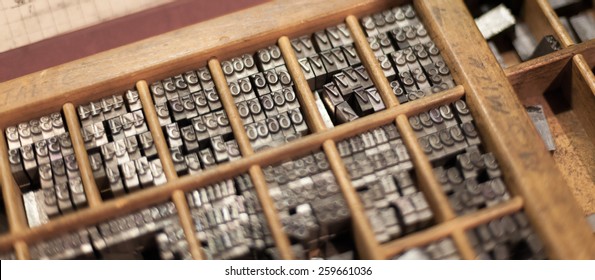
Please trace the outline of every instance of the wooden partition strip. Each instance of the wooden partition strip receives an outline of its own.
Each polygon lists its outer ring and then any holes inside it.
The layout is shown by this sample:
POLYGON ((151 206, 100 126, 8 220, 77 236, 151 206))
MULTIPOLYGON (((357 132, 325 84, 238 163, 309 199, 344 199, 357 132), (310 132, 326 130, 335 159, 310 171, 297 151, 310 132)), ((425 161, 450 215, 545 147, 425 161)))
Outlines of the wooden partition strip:
POLYGON ((10 162, 9 164, 7 144, 5 136, 5 129, 0 127, 0 178, 2 181, 1 188, 2 186, 2 196, 4 200, 5 209, 9 227, 11 232, 18 232, 28 229, 28 224, 25 212, 21 192, 16 183, 11 173, 10 162))
POLYGON ((15 251, 15 255, 18 260, 27 260, 31 259, 30 254, 29 248, 27 244, 25 242, 21 241, 17 241, 14 246, 15 251))
MULTIPOLYGON (((470 214, 464 215, 429 228, 403 237, 381 245, 385 254, 385 258, 391 258, 404 250, 415 247, 424 245, 430 242, 438 240, 452 234, 459 229, 462 232, 488 222, 493 219, 507 215, 518 211, 523 208, 523 199, 519 197, 515 197, 510 200, 489 208, 486 208, 470 214)), ((461 254, 467 253, 460 251, 461 254)))
POLYGON ((572 63, 572 58, 577 54, 584 54, 584 56, 593 56, 593 61, 595 61, 595 40, 591 40, 586 42, 570 46, 558 51, 515 65, 504 70, 506 76, 517 94, 521 99, 532 96, 541 95, 548 89, 557 83, 559 75, 565 71, 566 67, 572 63))
MULTIPOLYGON (((571 97, 571 106, 593 143, 595 144, 595 115, 593 111, 595 108, 595 77, 593 73, 582 54, 580 54, 573 57, 572 61, 571 82, 571 92, 567 95, 571 97)), ((595 40, 590 40, 594 43, 595 43, 595 40)))
POLYGON ((467 102, 475 119, 487 149, 494 152, 503 172, 505 181, 514 194, 522 196, 526 200, 525 209, 538 234, 544 242, 551 258, 571 259, 580 258, 595 258, 595 243, 590 229, 572 195, 565 186, 566 182, 550 156, 504 74, 477 28, 473 27, 473 19, 467 10, 463 1, 454 1, 448 5, 438 0, 424 0, 415 2, 416 7, 427 19, 428 27, 437 33, 436 41, 448 63, 453 69, 453 77, 465 86, 467 102), (475 46, 470 53, 468 46, 475 46))
MULTIPOLYGON (((419 187, 426 197, 438 222, 442 222, 450 220, 456 217, 454 211, 450 205, 442 187, 438 181, 435 175, 429 159, 421 148, 419 144, 417 136, 411 127, 408 120, 407 116, 403 115, 399 115, 396 119, 396 123, 404 143, 407 148, 415 167, 415 171, 418 179, 419 187)), ((431 106, 426 109, 431 109, 431 106)))
POLYGON ((177 176, 171 154, 158 119, 154 103, 153 103, 150 91, 146 81, 142 80, 136 83, 136 87, 139 93, 139 98, 142 104, 146 122, 153 138, 153 141, 157 151, 165 174, 168 181, 176 181, 177 176))
POLYGON ((355 241, 360 253, 362 253, 362 258, 367 259, 382 259, 379 248, 379 244, 373 231, 370 223, 367 217, 362 203, 352 184, 350 176, 344 164, 333 140, 326 140, 322 146, 327 156, 331 168, 340 187, 345 200, 350 210, 352 216, 353 226, 355 233, 355 241))
POLYGON ((365 36, 357 18, 351 15, 346 18, 346 23, 348 26, 361 62, 365 67, 373 81, 382 98, 384 103, 387 108, 393 107, 399 105, 397 97, 392 93, 392 89, 380 65, 365 36))
POLYGON ((100 192, 96 184, 90 164, 88 156, 81 133, 81 128, 79 122, 77 113, 74 105, 70 103, 66 103, 63 107, 64 116, 74 151, 79 168, 80 176, 82 181, 89 207, 96 207, 102 203, 102 200, 100 192))
POLYGON ((539 31, 535 39, 538 43, 544 35, 554 35, 560 42, 560 43, 564 48, 575 44, 568 32, 560 20, 560 19, 550 4, 548 0, 526 0, 524 1, 535 5, 527 5, 525 11, 527 20, 539 21, 544 28, 547 25, 546 29, 548 33, 552 32, 554 34, 547 34, 539 31))
POLYGON ((202 260, 206 258, 206 257, 196 237, 194 220, 193 219, 184 192, 180 190, 175 190, 172 195, 172 200, 177 210, 181 226, 183 230, 187 241, 189 246, 189 250, 194 260, 202 260))
POLYGON ((268 226, 275 242, 276 247, 279 251, 281 258, 285 260, 290 260, 295 259, 295 255, 293 251, 288 237, 284 230, 273 200, 270 195, 268 187, 261 166, 257 165, 250 166, 249 173, 256 190, 257 196, 261 204, 263 212, 267 221, 268 226))
POLYGON ((532 28, 532 32, 537 36, 535 38, 538 43, 545 35, 553 35, 558 39, 563 47, 567 47, 572 45, 575 43, 569 35, 567 31, 562 24, 558 16, 549 3, 548 0, 525 0, 525 19, 528 23, 529 27, 532 28))
POLYGON ((246 133, 244 126, 233 97, 231 93, 226 79, 218 59, 213 58, 208 61, 208 66, 211 73, 211 76, 214 82, 222 104, 227 115, 235 139, 238 144, 241 154, 245 157, 254 154, 254 152, 249 139, 246 133))
POLYGON ((310 88, 288 37, 282 36, 278 41, 278 45, 282 53, 287 68, 292 78, 297 93, 298 100, 305 112, 304 113, 308 126, 312 132, 318 132, 326 129, 326 127, 315 102, 314 96, 310 88))
MULTIPOLYGON (((352 185, 351 178, 341 158, 335 143, 333 140, 326 140, 322 146, 338 184, 350 210, 352 217, 355 240, 356 244, 364 259, 379 259, 382 257, 379 253, 379 245, 365 212, 361 201, 352 185)), ((286 36, 279 39, 279 45, 284 57, 286 64, 294 82, 299 100, 311 125, 313 132, 321 132, 327 129, 315 103, 314 96, 311 91, 289 40, 286 36)), ((352 123, 344 124, 349 127, 352 123)))
MULTIPOLYGON (((325 141, 330 139, 337 141, 359 134, 368 130, 394 121, 395 116, 402 114, 410 115, 419 113, 427 108, 450 103, 460 98, 465 94, 462 86, 458 86, 453 89, 436 94, 426 98, 414 101, 361 118, 351 122, 349 126, 339 125, 333 129, 315 133, 293 141, 291 145, 285 145, 265 150, 250 156, 245 157, 235 161, 220 165, 213 169, 206 170, 200 174, 186 176, 172 182, 130 194, 125 197, 104 202, 101 206, 92 209, 88 208, 77 212, 77 215, 67 215, 59 217, 44 225, 22 232, 6 235, 0 237, 0 250, 7 250, 15 240, 23 239, 28 242, 40 240, 86 226, 92 225, 113 217, 131 212, 153 204, 163 202, 170 198, 173 192, 177 190, 188 191, 215 183, 227 178, 231 178, 248 171, 251 166, 256 165, 264 166, 277 163, 284 158, 292 158, 319 149, 325 141)), ((16 201, 21 201, 19 196, 16 201)), ((24 220, 24 212, 21 207, 24 220)))
MULTIPOLYGON (((144 115, 150 131, 165 174, 168 182, 174 183, 178 178, 169 149, 157 116, 156 111, 147 83, 141 80, 136 85, 143 108, 144 115)), ((179 220, 189 246, 190 253, 194 259, 203 259, 204 255, 195 234, 195 226, 183 191, 179 190, 174 190, 171 194, 171 198, 177 209, 179 220)))
MULTIPOLYGON (((269 190, 263 173, 260 165, 256 164, 249 167, 249 173, 255 188, 260 203, 267 221, 267 224, 280 254, 283 259, 294 259, 295 257, 288 236, 284 231, 277 211, 273 200, 270 196, 269 190)), ((208 65, 215 85, 219 93, 220 99, 228 117, 232 131, 242 154, 245 157, 252 156, 254 152, 246 132, 233 97, 228 86, 228 84, 221 67, 220 62, 214 58, 209 60, 208 65)))
POLYGON ((474 249, 469 239, 464 230, 460 228, 455 228, 451 234, 453 240, 462 259, 467 260, 473 260, 477 258, 477 254, 474 249))

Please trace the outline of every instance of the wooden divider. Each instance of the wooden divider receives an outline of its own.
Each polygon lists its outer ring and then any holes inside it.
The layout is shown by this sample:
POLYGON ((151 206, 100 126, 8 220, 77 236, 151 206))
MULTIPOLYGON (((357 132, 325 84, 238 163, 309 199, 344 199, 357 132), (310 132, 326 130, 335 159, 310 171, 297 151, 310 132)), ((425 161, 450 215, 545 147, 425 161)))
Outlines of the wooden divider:
POLYGON ((318 132, 326 130, 326 126, 315 103, 314 95, 311 91, 290 41, 288 37, 283 36, 277 41, 282 54, 288 71, 292 79, 297 92, 297 97, 300 104, 306 112, 305 117, 309 128, 314 132, 318 132))
POLYGON ((72 144, 78 166, 81 179, 89 206, 90 207, 97 207, 102 203, 102 199, 93 176, 93 172, 90 165, 88 156, 81 133, 81 128, 79 122, 77 113, 74 105, 70 103, 66 103, 63 107, 64 116, 72 144))
POLYGON ((477 28, 469 28, 468 24, 472 19, 462 1, 454 1, 449 6, 435 0, 423 0, 415 3, 418 11, 427 18, 426 23, 430 29, 436 32, 435 40, 452 71, 454 78, 465 86, 466 98, 486 147, 493 152, 500 164, 506 182, 513 194, 522 196, 526 201, 525 210, 540 237, 546 245, 549 255, 553 258, 595 258, 595 247, 588 224, 582 217, 582 213, 569 192, 564 179, 546 150, 528 116, 516 97, 512 88, 477 28), (467 50, 470 45, 474 46, 472 53, 467 50))
MULTIPOLYGON (((288 236, 284 231, 277 211, 274 202, 270 196, 269 190, 263 173, 260 165, 255 164, 249 167, 249 174, 252 180, 269 228, 281 257, 284 259, 294 259, 295 257, 288 236)), ((236 106, 220 64, 217 59, 211 59, 208 63, 212 78, 219 93, 220 98, 228 117, 235 138, 238 144, 240 151, 244 157, 253 155, 254 152, 244 127, 243 123, 236 106)))
MULTIPOLYGON (((11 173, 10 164, 8 158, 8 153, 7 144, 4 133, 5 129, 1 128, 2 132, 0 135, 0 176, 2 192, 2 196, 4 202, 8 225, 10 230, 9 234, 3 236, 9 236, 15 234, 19 234, 27 230, 28 226, 27 220, 20 191, 11 173)), ((17 259, 29 259, 29 255, 28 246, 23 242, 19 242, 14 243, 13 249, 8 246, 4 246, 3 250, 14 249, 17 259)))
POLYGON ((564 48, 573 45, 575 43, 569 35, 556 13, 551 6, 548 0, 526 0, 530 5, 525 6, 526 13, 533 16, 530 18, 535 21, 540 21, 544 25, 549 25, 547 30, 552 31, 553 34, 537 33, 538 37, 535 38, 538 42, 543 36, 548 35, 552 35, 556 37, 564 48), (538 13, 532 13, 533 11, 538 13))
MULTIPOLYGON (((571 80, 571 92, 567 95, 571 97, 571 105, 577 117, 594 144, 595 144, 595 117, 593 117, 595 113, 593 112, 595 103, 595 77, 585 58, 581 53, 573 57, 572 61, 571 80)), ((591 41, 595 46, 595 40, 591 40, 591 41)))
MULTIPOLYGON (((350 210, 352 217, 356 245, 364 258, 375 259, 380 259, 378 247, 379 245, 368 219, 365 214, 363 205, 352 184, 350 176, 341 158, 334 141, 330 139, 324 142, 322 146, 332 171, 350 210)), ((315 133, 327 130, 321 115, 315 103, 314 95, 311 91, 289 40, 287 37, 281 37, 278 42, 289 72, 293 80, 296 87, 298 99, 304 111, 310 128, 315 133)))
POLYGON ((348 26, 355 44, 359 57, 373 81, 378 91, 381 93, 381 97, 384 103, 387 108, 393 107, 399 105, 397 98, 392 92, 392 89, 380 66, 379 62, 371 48, 362 30, 358 20, 355 16, 351 15, 346 18, 346 23, 348 26))
POLYGON ((426 155, 419 145, 417 137, 410 125, 406 116, 404 115, 399 115, 396 119, 397 126, 401 134, 404 143, 408 149, 415 167, 415 171, 417 175, 420 190, 424 193, 439 223, 453 219, 456 215, 447 198, 442 187, 435 176, 431 165, 426 155))
MULTIPOLYGON (((494 219, 500 217, 519 211, 523 208, 523 199, 519 197, 515 197, 510 200, 489 208, 482 209, 476 212, 466 215, 457 217, 453 219, 421 231, 417 232, 387 243, 382 246, 386 258, 391 258, 405 250, 426 244, 443 238, 454 233, 454 234, 459 235, 470 229, 494 219)), ((462 237, 453 236, 462 257, 471 259, 475 258, 475 253, 469 252, 471 247, 469 241, 464 239, 463 246, 459 246, 456 240, 462 237)))
MULTIPOLYGON (((175 183, 178 178, 168 146, 162 131, 156 111, 147 83, 141 79, 136 85, 143 108, 144 115, 150 131, 167 180, 171 182, 175 183)), ((176 190, 172 193, 171 198, 177 209, 179 220, 189 246, 190 253, 194 259, 203 259, 204 255, 196 237, 195 231, 195 227, 186 198, 183 191, 176 190)))
POLYGON ((558 51, 515 65, 504 70, 506 76, 516 92, 521 99, 528 96, 537 95, 541 95, 556 82, 558 77, 572 62, 573 57, 578 54, 582 54, 585 56, 592 56, 595 61, 595 39, 590 41, 570 46, 558 51))
MULTIPOLYGON (((456 216, 440 184, 436 178, 429 160, 423 151, 413 130, 410 125, 407 116, 404 114, 396 116, 395 121, 404 143, 412 159, 418 181, 419 188, 427 199, 430 205, 438 223, 450 220, 456 216)), ((371 48, 356 17, 354 16, 348 16, 346 20, 352 35, 357 50, 361 60, 370 74, 375 85, 387 108, 396 107, 400 105, 371 48)), ((471 246, 469 240, 465 235, 455 234, 455 243, 465 258, 474 258, 474 254, 468 250, 471 246)), ((428 106, 424 109, 428 110, 432 108, 428 106)))

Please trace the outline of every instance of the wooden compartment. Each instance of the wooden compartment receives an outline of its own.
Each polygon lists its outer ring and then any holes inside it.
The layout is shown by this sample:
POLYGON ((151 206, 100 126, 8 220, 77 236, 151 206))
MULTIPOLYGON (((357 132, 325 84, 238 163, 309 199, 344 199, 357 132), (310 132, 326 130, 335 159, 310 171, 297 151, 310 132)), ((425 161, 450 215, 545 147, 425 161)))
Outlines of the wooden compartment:
POLYGON ((592 41, 568 47, 560 52, 577 55, 550 55, 525 64, 521 64, 506 70, 507 75, 516 88, 520 101, 526 106, 538 104, 543 106, 553 136, 557 147, 552 156, 566 179, 576 199, 586 215, 595 213, 593 191, 595 180, 595 158, 593 120, 591 109, 595 104, 594 81, 591 66, 585 61, 585 55, 591 55, 583 48, 589 45, 594 45, 592 41), (548 57, 559 61, 554 63, 544 64, 548 57), (541 64, 542 70, 537 70, 534 66, 541 64), (543 76, 536 75, 542 71, 548 72, 543 76))
MULTIPOLYGON (((579 219, 584 215, 567 186, 574 192, 586 190, 569 179, 561 161, 576 160, 580 155, 549 155, 538 136, 515 93, 524 101, 534 98, 550 110, 543 79, 571 75, 561 81, 564 96, 587 101, 593 97, 593 75, 583 75, 593 65, 595 48, 592 40, 502 71, 476 27, 462 0, 445 5, 439 0, 412 1, 417 13, 440 50, 458 86, 426 98, 399 105, 364 35, 357 18, 408 2, 383 0, 300 1, 275 1, 188 27, 0 84, 0 127, 4 133, 5 127, 52 112, 63 111, 89 199, 89 207, 57 218, 39 227, 28 228, 20 192, 11 174, 5 135, 0 136, 0 175, 10 232, 0 236, 0 251, 14 250, 18 259, 29 259, 32 245, 169 199, 174 203, 193 258, 204 259, 204 252, 194 233, 195 228, 185 193, 245 173, 250 175, 276 247, 283 259, 295 258, 268 190, 262 168, 322 148, 350 210, 356 246, 361 257, 368 259, 389 259, 405 250, 450 237, 462 258, 473 259, 478 257, 464 231, 488 221, 523 209, 543 243, 550 259, 595 258, 595 241, 586 221, 579 219), (411 156, 420 187, 440 217, 434 226, 384 244, 377 242, 336 146, 338 141, 387 123, 396 125, 411 156), (168 180, 166 184, 107 201, 102 200, 94 183, 81 136, 75 106, 134 87, 138 90, 146 120, 168 180), (406 117, 463 98, 467 101, 487 150, 495 154, 513 198, 505 203, 462 216, 454 214, 406 117), (194 175, 178 177, 162 131, 148 87, 150 82, 203 66, 209 67, 243 158, 194 175), (276 43, 280 47, 312 134, 281 146, 255 152, 250 144, 219 62, 276 43), (360 57, 386 105, 385 110, 330 129, 325 128, 289 40, 341 22, 348 26, 360 57), (231 23, 243 22, 251 28, 237 28, 231 23)), ((593 117, 586 110, 590 105, 580 101, 572 104, 570 114, 554 109, 550 113, 561 122, 555 129, 583 129, 585 135, 593 132, 593 117), (581 122, 580 128, 569 123, 581 122)), ((585 145, 586 139, 580 132, 567 138, 585 145)), ((533 32, 538 35, 551 29, 536 23, 533 32)), ((529 23, 533 17, 541 20, 540 13, 524 18, 529 23)), ((543 6, 545 2, 526 0, 533 5, 543 6)), ((575 177, 576 180, 587 180, 587 174, 575 177)))
MULTIPOLYGON (((487 1, 490 6, 501 3, 511 10, 516 19, 516 23, 523 26, 520 32, 527 32, 530 37, 528 40, 532 41, 533 48, 537 47, 542 38, 547 35, 552 35, 563 45, 563 36, 558 32, 559 24, 552 9, 547 0, 525 0, 521 1, 487 1)), ((506 66, 510 67, 523 62, 523 61, 515 49, 511 38, 515 38, 515 26, 511 30, 507 30, 489 41, 492 41, 498 50, 506 66)), ((474 17, 481 15, 480 6, 487 4, 482 1, 467 0, 465 3, 474 17)), ((534 50, 530 50, 527 55, 531 55, 534 50)))

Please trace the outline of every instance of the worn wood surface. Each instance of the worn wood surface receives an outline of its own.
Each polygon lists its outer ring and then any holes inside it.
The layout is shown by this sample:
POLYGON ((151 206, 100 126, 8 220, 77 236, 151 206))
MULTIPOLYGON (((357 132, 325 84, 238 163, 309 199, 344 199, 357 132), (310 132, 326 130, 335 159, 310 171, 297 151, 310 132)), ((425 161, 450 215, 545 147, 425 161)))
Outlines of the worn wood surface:
POLYGON ((452 5, 444 5, 436 0, 416 2, 418 9, 426 16, 432 18, 430 28, 439 35, 435 39, 441 47, 456 80, 464 85, 467 92, 466 97, 487 147, 494 152, 503 170, 504 178, 514 194, 522 196, 525 200, 525 210, 533 224, 537 226, 537 232, 547 245, 548 253, 554 258, 595 258, 595 244, 589 226, 583 218, 582 210, 576 205, 574 198, 566 186, 566 182, 545 148, 524 109, 516 97, 514 91, 477 28, 466 24, 472 17, 464 10, 462 1, 453 1, 452 5), (468 51, 469 44, 475 46, 473 52, 468 51))

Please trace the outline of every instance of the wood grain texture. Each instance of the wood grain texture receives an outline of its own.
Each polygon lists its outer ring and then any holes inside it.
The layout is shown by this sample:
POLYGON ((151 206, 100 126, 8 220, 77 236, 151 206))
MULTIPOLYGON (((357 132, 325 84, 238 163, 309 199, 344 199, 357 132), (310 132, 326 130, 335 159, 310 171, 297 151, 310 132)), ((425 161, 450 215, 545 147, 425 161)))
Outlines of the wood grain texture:
MULTIPOLYGON (((562 173, 579 206, 583 209, 585 215, 595 213, 595 146, 582 125, 581 122, 573 110, 566 110, 554 113, 552 107, 562 102, 558 100, 548 101, 543 95, 526 97, 520 100, 526 106, 534 105, 538 104, 542 106, 556 147, 556 149, 552 154, 556 164, 562 173)), ((561 90, 556 93, 562 95, 561 90)))
POLYGON ((553 35, 561 44, 564 47, 570 46, 574 43, 559 20, 559 18, 547 0, 525 0, 524 14, 524 18, 527 23, 529 28, 534 35, 537 42, 539 42, 545 35, 553 35))
MULTIPOLYGON (((391 257, 405 249, 448 236, 452 236, 463 258, 471 259, 475 256, 463 231, 486 221, 525 207, 527 213, 553 258, 595 258, 595 247, 586 223, 580 219, 582 213, 566 185, 573 182, 563 167, 561 172, 556 168, 574 158, 583 159, 585 173, 591 173, 589 159, 584 153, 590 137, 592 114, 588 114, 595 85, 590 69, 595 63, 595 41, 572 45, 558 52, 508 68, 505 73, 500 69, 461 1, 454 1, 448 5, 438 0, 422 0, 413 2, 430 35, 437 43, 459 86, 445 92, 401 105, 395 102, 387 80, 379 76, 377 61, 365 51, 369 48, 355 17, 401 4, 402 1, 377 0, 315 1, 300 0, 296 1, 276 1, 107 52, 0 84, 0 127, 59 110, 65 103, 71 113, 76 105, 134 87, 136 80, 147 122, 155 141, 168 181, 165 185, 144 190, 57 218, 44 225, 31 229, 27 227, 20 192, 10 174, 4 135, 0 136, 0 172, 4 197, 14 198, 6 205, 12 232, 0 237, 0 250, 16 249, 19 258, 29 258, 28 245, 66 232, 95 224, 170 199, 174 201, 194 259, 204 256, 194 234, 194 227, 184 193, 248 172, 253 180, 270 229, 283 258, 294 257, 268 191, 261 168, 323 148, 352 213, 357 246, 363 257, 373 259, 391 257), (377 242, 336 147, 336 142, 396 120, 413 159, 420 184, 440 222, 434 227, 382 245, 377 242), (505 204, 460 217, 455 217, 408 122, 406 117, 461 98, 464 93, 488 149, 495 154, 515 197, 505 204), (207 61, 242 153, 244 157, 198 174, 177 178, 146 82, 204 66, 207 61), (220 67, 219 59, 225 59, 276 43, 280 45, 312 134, 283 145, 255 153, 248 140, 220 67), (345 16, 354 37, 358 53, 388 106, 386 110, 331 129, 325 128, 288 40, 343 21, 345 16), (574 150, 571 157, 552 157, 562 161, 555 163, 545 149, 513 90, 517 90, 523 100, 537 99, 543 101, 542 93, 559 82, 557 77, 571 71, 570 95, 574 99, 571 114, 555 114, 564 138, 574 150), (236 28, 237 22, 258 23, 246 28, 236 28), (582 131, 574 129, 577 121, 582 131)), ((551 19, 530 18, 536 35, 552 29, 551 19)), ((542 0, 525 0, 532 3, 548 16, 542 0)), ((573 194, 581 196, 585 188, 572 185, 573 194)))
POLYGON ((513 193, 526 199, 526 212, 546 246, 549 254, 552 258, 572 259, 577 258, 595 258, 595 244, 589 226, 582 217, 582 213, 568 189, 565 181, 540 139, 527 114, 516 97, 514 91, 477 28, 466 24, 472 20, 462 1, 455 1, 450 5, 446 5, 436 0, 414 2, 424 16, 432 18, 426 21, 437 34, 436 43, 440 46, 456 80, 463 84, 467 92, 466 98, 483 139, 488 149, 494 152, 501 166, 505 180, 513 193), (469 45, 475 46, 472 53, 467 50, 469 45))
POLYGON ((571 106, 587 133, 595 145, 595 119, 593 110, 595 107, 595 77, 591 69, 582 55, 580 54, 573 57, 571 76, 571 106))
POLYGON ((570 66, 572 58, 578 54, 582 54, 586 59, 588 65, 595 65, 595 40, 590 41, 574 45, 538 58, 527 61, 505 69, 504 72, 515 91, 520 98, 527 96, 542 95, 548 89, 557 85, 558 78, 566 68, 570 66), (594 64, 589 64, 590 60, 594 64))

